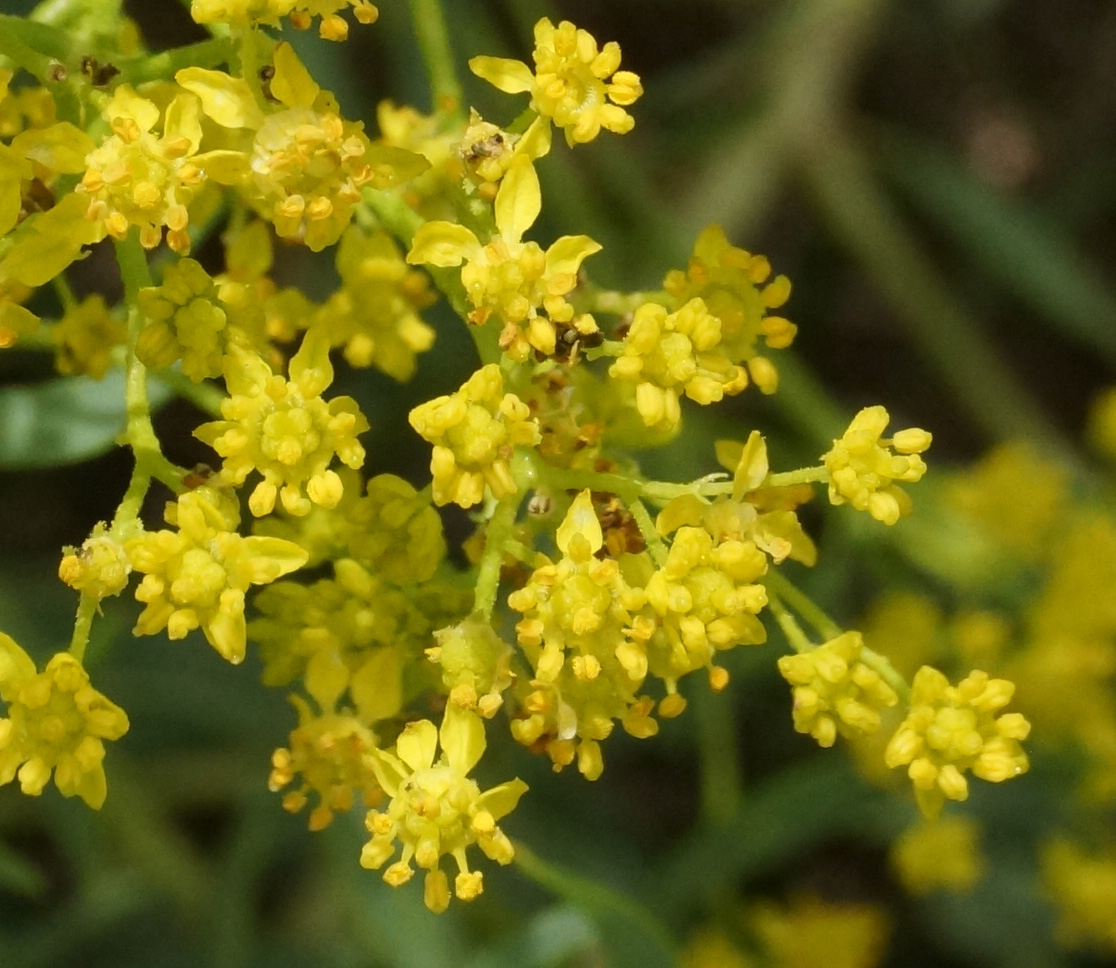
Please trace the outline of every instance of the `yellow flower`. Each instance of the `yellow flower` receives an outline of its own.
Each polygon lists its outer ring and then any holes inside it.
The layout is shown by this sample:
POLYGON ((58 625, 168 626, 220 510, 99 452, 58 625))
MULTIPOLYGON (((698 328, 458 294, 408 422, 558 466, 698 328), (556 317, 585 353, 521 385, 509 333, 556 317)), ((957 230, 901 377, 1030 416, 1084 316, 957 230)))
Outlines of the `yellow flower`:
POLYGON ((317 322, 329 334, 331 345, 344 347, 344 358, 354 367, 374 366, 400 382, 410 379, 414 372, 417 354, 428 350, 434 342, 434 330, 419 317, 418 312, 435 301, 424 272, 408 267, 395 243, 387 233, 366 234, 362 229, 352 226, 342 235, 337 252, 336 264, 342 284, 318 311, 317 322))
POLYGON ((320 88, 286 42, 276 46, 270 92, 280 107, 264 113, 247 82, 219 71, 190 67, 177 72, 176 81, 200 99, 202 111, 220 126, 242 133, 242 147, 208 151, 196 159, 208 175, 221 184, 238 186, 245 198, 272 224, 281 237, 302 242, 315 252, 335 243, 351 220, 363 186, 386 188, 422 172, 429 165, 419 156, 401 149, 370 144, 361 124, 344 120, 332 95, 320 88))
POLYGON ((335 455, 349 468, 360 468, 366 453, 355 437, 368 429, 368 423, 351 396, 334 397, 328 404, 320 396, 333 380, 333 369, 328 356, 328 337, 318 329, 308 332, 289 366, 290 380, 274 373, 262 358, 231 344, 225 360, 225 377, 230 397, 222 401, 223 420, 206 423, 194 430, 195 436, 212 446, 223 459, 222 476, 239 487, 254 469, 264 476, 249 498, 249 508, 256 517, 272 512, 278 496, 288 514, 307 515, 313 504, 332 509, 343 495, 343 483, 336 472, 328 468, 335 455))
POLYGON ((516 626, 518 639, 535 675, 521 700, 522 712, 512 723, 512 735, 525 746, 544 748, 558 770, 577 757, 579 770, 588 780, 598 779, 604 767, 599 743, 610 735, 616 720, 638 739, 656 734, 659 725, 649 715, 654 701, 640 693, 648 671, 646 644, 630 634, 636 615, 646 600, 641 590, 630 587, 622 576, 617 559, 595 557, 604 545, 604 535, 588 490, 576 496, 556 533, 556 543, 563 556, 556 564, 547 563, 536 569, 525 586, 508 596, 508 606, 524 615, 516 626))
POLYGON ((407 262, 444 267, 463 265, 461 280, 473 309, 468 321, 479 326, 493 316, 503 324, 498 343, 515 361, 525 361, 532 349, 548 357, 556 354, 557 324, 573 326, 582 335, 598 332, 592 316, 576 316, 565 296, 575 288, 582 261, 602 247, 587 236, 562 236, 545 251, 535 242, 522 242, 522 236, 535 221, 542 207, 538 178, 530 159, 523 156, 512 165, 500 186, 495 199, 496 236, 483 247, 475 234, 465 226, 445 221, 425 222, 416 233, 407 262))
POLYGON ((80 549, 69 547, 63 549, 64 555, 59 567, 59 578, 68 585, 96 601, 119 594, 127 585, 132 568, 124 545, 117 535, 109 532, 104 523, 98 523, 80 549))
POLYGON ((195 158, 202 136, 198 98, 184 91, 173 98, 163 112, 157 104, 138 95, 128 84, 121 84, 102 113, 114 132, 85 158, 85 173, 76 190, 88 196, 87 218, 100 227, 101 232, 122 240, 134 224, 140 228, 140 241, 146 249, 158 245, 166 226, 168 244, 175 252, 186 253, 190 247, 187 206, 204 179, 195 158), (161 120, 161 134, 154 133, 161 120))
POLYGON ((199 263, 191 259, 181 259, 165 268, 161 285, 140 289, 137 304, 150 321, 140 333, 136 348, 137 357, 149 368, 164 369, 182 359, 184 374, 196 382, 221 375, 223 355, 229 338, 227 313, 219 302, 217 290, 213 280, 199 263))
POLYGON ((375 735, 353 715, 334 712, 315 714, 307 702, 293 694, 290 698, 298 713, 299 725, 291 732, 288 747, 277 749, 272 756, 272 769, 268 782, 269 790, 276 792, 295 782, 295 777, 301 775, 301 784, 282 795, 283 808, 294 814, 307 804, 311 792, 318 796, 318 804, 310 810, 308 822, 310 830, 321 830, 331 824, 335 813, 351 810, 359 791, 366 806, 371 807, 381 802, 382 794, 372 766, 370 754, 376 747, 375 735))
POLYGON ((455 394, 438 397, 413 409, 409 416, 410 425, 426 440, 434 445, 431 460, 434 503, 441 506, 452 502, 467 508, 481 502, 487 485, 495 499, 510 497, 518 488, 509 468, 516 446, 534 446, 540 441, 539 431, 526 406, 515 394, 503 392, 503 378, 498 365, 489 363, 472 375, 455 394))
POLYGON ((829 476, 829 499, 835 506, 847 502, 885 524, 892 525, 911 510, 910 498, 893 482, 918 482, 926 471, 926 465, 919 455, 931 445, 931 435, 924 430, 913 428, 897 432, 889 439, 880 437, 891 418, 882 405, 861 409, 843 435, 822 458, 829 476))
POLYGON ((938 670, 924 665, 916 674, 912 685, 911 706, 906 718, 889 742, 883 758, 890 769, 907 766, 921 811, 931 819, 937 816, 945 800, 965 801, 969 794, 965 771, 991 782, 1001 782, 1024 773, 1030 764, 1019 743, 1029 735, 1030 725, 1020 713, 996 714, 1010 702, 1015 687, 1006 680, 992 679, 984 672, 974 671, 955 687, 938 670))
POLYGON ((37 672, 33 661, 13 639, 0 632, 0 697, 7 705, 8 718, 0 719, 0 785, 7 784, 18 774, 23 794, 39 795, 54 772, 55 785, 64 796, 79 796, 90 806, 98 810, 105 800, 107 789, 103 764, 105 740, 117 740, 129 730, 125 712, 92 687, 83 665, 69 653, 54 654, 43 672, 37 672))
POLYGON ((704 528, 682 527, 676 532, 665 563, 648 580, 645 590, 650 614, 656 624, 647 644, 650 672, 665 682, 671 702, 663 701, 668 710, 680 712, 685 703, 676 692, 678 678, 703 668, 708 670, 712 687, 719 690, 728 684, 728 671, 714 664, 715 653, 744 644, 760 644, 766 641, 766 632, 757 615, 767 603, 766 589, 757 581, 768 568, 767 559, 751 540, 728 539, 716 544, 704 528))
POLYGON ((1116 951, 1116 853, 1110 845, 1105 849, 1091 852, 1078 845, 1059 839, 1045 846, 1041 858, 1046 892, 1053 900, 1058 913, 1057 936, 1061 943, 1072 948, 1084 948, 1110 955, 1116 951))
POLYGON ((249 585, 266 584, 303 566, 307 558, 306 551, 283 539, 236 534, 240 512, 234 495, 203 486, 167 504, 165 518, 178 529, 148 532, 126 543, 133 568, 145 576, 135 592, 137 600, 147 605, 136 622, 135 635, 155 634, 165 628, 170 639, 180 639, 199 626, 212 646, 228 661, 238 663, 244 659, 246 644, 244 601, 249 585))
POLYGON ((860 903, 830 903, 811 896, 799 896, 782 908, 769 903, 754 906, 749 919, 772 968, 817 968, 820 964, 830 968, 876 968, 884 952, 889 932, 889 922, 886 913, 875 905, 860 903))
MULTIPOLYGON (((0 275, 0 349, 8 348, 16 344, 21 336, 31 334, 37 331, 41 323, 39 318, 19 303, 30 296, 30 290, 25 286, 17 282, 5 282, 0 275)), ((0 272, 4 262, 0 258, 0 272)))
POLYGON ((190 13, 193 19, 199 24, 222 24, 242 28, 261 26, 279 27, 281 18, 286 17, 296 29, 308 29, 313 16, 320 16, 319 35, 324 39, 343 42, 348 36, 348 25, 339 12, 351 8, 357 21, 363 24, 374 23, 380 12, 369 0, 192 0, 190 13))
POLYGON ((970 892, 983 875, 985 863, 979 847, 980 826, 974 818, 959 816, 946 816, 933 821, 921 821, 906 829, 891 848, 890 860, 904 886, 912 893, 923 894, 939 889, 961 892, 970 892))
POLYGON ((112 362, 113 351, 125 344, 127 337, 126 325, 112 316, 101 295, 95 293, 66 311, 60 321, 51 331, 51 339, 56 347, 56 368, 64 375, 84 374, 98 380, 103 378, 112 362))
POLYGON ((502 693, 513 684, 515 677, 511 670, 512 647, 500 638, 489 621, 471 617, 457 624, 437 630, 434 634, 437 645, 426 650, 426 656, 441 667, 443 683, 448 691, 449 701, 465 709, 474 710, 486 718, 492 718, 503 704, 502 693))
POLYGON ((453 891, 460 900, 474 900, 483 890, 482 872, 469 870, 467 849, 475 843, 491 859, 506 866, 515 856, 511 843, 495 823, 512 811, 527 788, 521 779, 510 780, 482 793, 476 782, 467 776, 482 756, 486 745, 482 719, 452 703, 447 706, 440 731, 428 719, 408 724, 396 741, 395 753, 374 751, 373 764, 381 786, 392 799, 384 811, 369 811, 365 824, 372 837, 361 852, 361 866, 377 870, 395 854, 397 841, 402 847, 402 857, 387 868, 382 878, 391 886, 400 886, 413 876, 412 861, 427 871, 423 897, 428 908, 440 914, 451 901, 447 876, 440 866, 442 856, 452 857, 458 868, 453 891), (441 755, 435 759, 440 740, 441 755))
POLYGON ((832 746, 837 734, 871 734, 881 728, 880 709, 896 705, 898 698, 894 690, 859 658, 864 644, 859 632, 849 631, 807 652, 779 658, 778 666, 781 673, 793 687, 794 704, 793 717, 797 732, 811 734, 823 748, 832 746))
POLYGON ((704 229, 696 240, 693 253, 685 270, 672 270, 665 276, 664 287, 675 301, 675 309, 695 298, 701 298, 710 314, 720 320, 723 351, 732 362, 742 364, 751 380, 765 394, 772 394, 777 388, 778 374, 771 361, 757 353, 756 343, 762 337, 769 348, 782 349, 790 345, 796 333, 795 325, 781 316, 769 315, 769 310, 780 308, 789 298, 792 286, 786 276, 780 275, 768 282, 772 267, 766 258, 731 245, 721 227, 714 224, 704 229))
POLYGON ((619 379, 637 382, 636 406, 646 426, 673 432, 681 423, 680 397, 684 394, 699 404, 708 405, 743 389, 748 381, 744 370, 730 361, 722 347, 720 320, 710 314, 702 300, 695 298, 673 313, 657 303, 645 303, 637 309, 624 341, 622 354, 610 367, 609 374, 619 379))
POLYGON ((639 77, 630 71, 618 71, 622 53, 617 42, 608 42, 601 49, 592 35, 568 21, 563 21, 556 27, 546 17, 535 24, 534 72, 527 64, 516 60, 484 56, 471 59, 468 65, 474 73, 507 94, 531 93, 530 108, 562 129, 569 145, 589 142, 596 138, 602 128, 622 134, 632 130, 634 119, 623 109, 634 103, 643 92, 639 77))

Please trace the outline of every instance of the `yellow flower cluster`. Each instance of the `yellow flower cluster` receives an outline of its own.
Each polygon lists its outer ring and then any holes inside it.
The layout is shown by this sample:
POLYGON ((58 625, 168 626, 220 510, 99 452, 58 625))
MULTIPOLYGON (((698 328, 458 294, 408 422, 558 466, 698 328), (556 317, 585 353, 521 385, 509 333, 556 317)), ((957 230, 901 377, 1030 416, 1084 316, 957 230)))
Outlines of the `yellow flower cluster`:
POLYGON ((348 25, 341 12, 351 9, 357 21, 362 24, 373 24, 379 17, 378 8, 368 0, 191 0, 190 14, 198 24, 223 24, 242 29, 261 26, 279 27, 282 18, 286 17, 294 28, 304 30, 310 26, 313 17, 320 17, 319 34, 324 40, 343 41, 348 37, 348 25))
POLYGON ((132 568, 126 548, 116 535, 109 532, 103 523, 98 523, 80 548, 68 547, 64 549, 58 572, 60 580, 84 595, 96 601, 119 594, 127 586, 132 568))
POLYGON ((115 239, 125 238, 131 226, 139 226, 141 243, 148 249, 159 244, 166 228, 168 245, 176 252, 185 253, 190 250, 188 205, 205 178, 196 158, 202 136, 199 100, 187 92, 178 93, 162 111, 157 103, 141 96, 127 85, 119 86, 102 114, 114 133, 88 154, 78 191, 89 196, 87 217, 115 239))
POLYGON ((679 400, 682 394, 702 405, 708 405, 745 388, 748 379, 745 370, 731 362, 722 347, 721 320, 710 314, 701 298, 695 298, 673 313, 657 303, 646 303, 637 309, 624 341, 622 354, 609 370, 610 375, 619 379, 637 382, 636 405, 641 417, 649 427, 674 431, 682 421, 679 400))
POLYGON ((881 678, 880 674, 862 661, 863 640, 859 632, 849 631, 807 652, 782 657, 778 661, 779 670, 793 687, 793 717, 796 731, 814 736, 822 747, 832 746, 838 734, 871 734, 880 729, 880 710, 894 705, 899 701, 895 691, 881 678))
POLYGON ((328 334, 332 346, 341 346, 348 363, 355 367, 374 366, 400 382, 410 379, 415 370, 416 355, 429 349, 434 342, 434 330, 420 319, 417 312, 435 301, 422 271, 409 268, 391 237, 382 231, 369 235, 357 227, 349 227, 341 237, 336 262, 341 284, 316 314, 314 325, 322 327, 328 334))
POLYGON ((145 575, 134 595, 147 606, 136 621, 135 634, 150 635, 165 630, 171 639, 180 639, 196 628, 201 628, 210 644, 229 662, 241 663, 246 651, 245 593, 251 585, 266 584, 301 567, 308 557, 305 551, 288 540, 258 536, 244 537, 236 533, 240 515, 236 496, 202 486, 167 505, 165 518, 176 530, 149 531, 128 541, 126 547, 133 570, 145 575))
POLYGON ((762 337, 768 348, 781 349, 790 345, 796 334, 796 326, 783 317, 770 315, 768 311, 783 306, 790 296, 791 285, 786 276, 780 275, 768 282, 771 267, 767 259, 731 245, 720 225, 710 225, 699 234, 686 270, 668 271, 664 281, 664 290, 675 300, 674 309, 697 297, 703 300, 709 313, 720 320, 723 351, 733 363, 743 364, 752 382, 764 393, 774 393, 777 387, 778 375, 773 363, 756 351, 756 343, 762 337))
POLYGON ((437 505, 455 503, 466 509, 480 503, 487 488, 497 500, 516 494, 517 485, 511 471, 511 462, 516 446, 535 446, 540 438, 536 423, 530 418, 527 406, 513 393, 505 393, 502 374, 498 365, 490 364, 475 372, 455 394, 439 397, 415 408, 409 415, 411 426, 426 440, 434 445, 431 461, 434 500, 437 505))
POLYGON ((905 888, 913 894, 924 894, 938 889, 959 892, 970 892, 983 875, 986 864, 979 847, 980 826, 974 818, 960 816, 944 816, 932 821, 922 820, 905 830, 893 845, 890 856, 891 863, 905 888))
POLYGON ((517 60, 484 56, 471 59, 469 65, 473 72, 507 94, 531 93, 530 108, 562 129, 569 145, 589 142, 595 139, 602 128, 621 134, 631 131, 635 121, 624 108, 633 104, 643 92, 639 77, 630 71, 619 71, 621 52, 618 44, 609 41, 601 49, 591 34, 564 20, 556 28, 549 19, 544 18, 535 25, 534 71, 526 64, 517 60))
POLYGON ((999 783, 1025 772, 1030 764, 1019 743, 1029 735, 1030 725, 1020 713, 997 714, 1010 702, 1015 687, 1006 680, 989 678, 985 672, 975 671, 953 687, 940 671, 925 665, 914 676, 909 714, 888 743, 884 762, 893 769, 906 765, 920 808, 926 817, 936 818, 945 800, 965 801, 969 795, 965 771, 985 780, 999 783))
POLYGON ((634 616, 647 601, 643 590, 631 588, 621 575, 617 559, 594 557, 604 547, 603 533, 588 491, 576 497, 555 537, 563 558, 536 568, 526 586, 508 596, 508 607, 525 615, 516 626, 518 640, 535 674, 522 701, 523 714, 512 722, 512 734, 523 745, 544 748, 558 770, 577 758, 579 771, 592 781, 600 776, 604 765, 599 743, 609 736, 617 719, 630 734, 643 739, 657 732, 657 724, 649 715, 654 701, 639 694, 648 671, 648 657, 641 643, 632 639, 634 616))
POLYGON ((273 224, 280 237, 299 241, 315 252, 335 243, 351 220, 363 186, 385 188, 426 168, 423 158, 398 149, 372 146, 360 124, 343 120, 332 94, 322 90, 299 61, 289 43, 276 46, 269 90, 277 106, 263 111, 248 81, 222 72, 192 67, 176 73, 177 84, 196 95, 201 111, 216 124, 232 132, 237 148, 217 148, 195 159, 206 175, 222 185, 237 186, 248 203, 273 224))
POLYGON ((345 466, 359 468, 366 454, 356 437, 368 429, 368 424, 353 398, 341 396, 326 402, 320 396, 333 380, 334 371, 329 359, 327 337, 319 330, 310 330, 289 365, 289 380, 275 373, 261 357, 231 344, 224 359, 224 373, 230 396, 220 405, 224 420, 206 423, 195 430, 195 436, 212 446, 223 459, 222 477, 239 487, 253 470, 264 476, 249 496, 248 507, 256 517, 271 513, 278 497, 288 514, 306 515, 313 504, 328 508, 336 506, 343 494, 343 482, 330 465, 336 455, 345 466))
POLYGON ((309 704, 296 695, 290 697, 299 714, 299 725, 290 733, 289 748, 276 749, 272 757, 272 769, 268 782, 269 789, 275 793, 293 783, 296 776, 301 777, 298 786, 282 795, 283 808, 292 813, 299 812, 309 801, 310 794, 316 794, 318 802, 309 813, 308 823, 310 830, 320 830, 330 825, 335 814, 349 811, 355 803, 355 792, 360 792, 365 805, 371 807, 380 801, 382 792, 371 765, 371 754, 376 748, 375 735, 358 718, 344 713, 315 714, 309 704))
POLYGON ((1047 893, 1054 902, 1058 915, 1057 931, 1061 942, 1069 947, 1089 949, 1109 955, 1116 951, 1116 853, 1110 845, 1100 851, 1091 851, 1069 841, 1055 840, 1046 846, 1042 855, 1043 877, 1047 893))
POLYGON ((563 558, 537 567, 524 587, 509 595, 508 606, 524 615, 516 627, 518 639, 534 675, 517 698, 520 709, 511 730, 520 743, 545 750, 558 770, 577 758, 579 772, 593 780, 604 770, 599 742, 610 735, 616 720, 632 735, 642 739, 655 734, 659 725, 650 717, 656 703, 641 691, 648 675, 662 680, 668 695, 659 705, 659 716, 677 716, 686 705, 676 689, 679 678, 705 667, 715 689, 728 683, 728 672, 714 664, 715 653, 743 644, 761 644, 767 636, 756 615, 768 601, 763 587, 755 582, 767 569, 766 557, 749 541, 727 539, 715 544, 704 528, 679 528, 661 568, 652 568, 645 553, 627 562, 630 575, 621 571, 619 559, 607 556, 603 529, 588 490, 574 499, 555 537, 563 558))
POLYGON ((880 405, 861 409, 843 434, 823 457, 829 480, 829 499, 835 506, 847 502, 859 511, 866 511, 882 523, 893 525, 904 515, 910 513, 910 498, 894 482, 916 483, 925 473, 926 465, 919 455, 931 445, 931 435, 924 430, 912 428, 897 432, 889 439, 880 437, 890 420, 887 410, 880 405))
POLYGON ((498 344, 512 359, 523 362, 533 350, 544 356, 553 356, 557 348, 558 326, 572 327, 581 337, 597 333, 596 321, 586 314, 577 316, 565 298, 577 284, 577 274, 584 259, 602 247, 585 235, 561 237, 545 251, 535 242, 522 242, 522 236, 536 219, 542 206, 538 177, 528 157, 512 164, 495 197, 495 236, 484 246, 468 227, 445 221, 425 222, 416 233, 407 260, 412 263, 446 267, 462 265, 461 280, 473 309, 469 321, 480 326, 493 317, 502 325, 498 344))
POLYGON ((117 740, 127 732, 129 724, 125 712, 92 687, 83 665, 69 653, 54 654, 43 671, 38 672, 32 659, 10 636, 0 632, 0 697, 7 705, 7 718, 0 718, 0 786, 18 776, 23 794, 39 795, 53 774, 56 786, 64 796, 79 796, 90 806, 98 810, 105 800, 107 787, 103 764, 105 740, 117 740))
POLYGON ((445 911, 451 899, 448 878, 440 863, 442 856, 452 857, 458 869, 453 892, 460 900, 474 900, 483 890, 483 873, 470 870, 466 849, 476 844, 490 859, 506 865, 514 858, 513 846, 495 823, 511 811, 527 788, 521 780, 510 780, 482 793, 476 782, 467 777, 486 749, 483 722, 476 714, 448 704, 440 730, 426 719, 408 724, 396 742, 395 754, 379 751, 371 754, 376 776, 390 800, 383 811, 370 810, 365 824, 372 836, 362 851, 361 865, 378 870, 395 854, 397 841, 402 847, 401 857, 385 869, 384 881, 396 887, 413 877, 412 862, 425 869, 424 898, 427 907, 436 912, 445 911))

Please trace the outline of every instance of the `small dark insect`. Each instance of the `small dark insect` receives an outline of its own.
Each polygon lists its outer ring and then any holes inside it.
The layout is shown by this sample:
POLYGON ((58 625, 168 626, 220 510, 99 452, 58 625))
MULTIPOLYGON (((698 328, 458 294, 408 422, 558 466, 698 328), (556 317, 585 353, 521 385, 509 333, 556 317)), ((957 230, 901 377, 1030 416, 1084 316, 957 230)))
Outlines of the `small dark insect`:
POLYGON ((81 60, 81 72, 93 87, 105 87, 120 73, 119 69, 111 63, 102 65, 92 55, 84 55, 81 60))
POLYGON ((499 157, 507 149, 507 141, 504 133, 499 131, 487 137, 470 144, 464 151, 463 156, 467 162, 474 163, 486 158, 499 157))
POLYGON ((265 65, 258 72, 262 92, 268 100, 277 103, 278 99, 272 94, 271 87, 271 82, 275 75, 276 71, 274 65, 265 65))

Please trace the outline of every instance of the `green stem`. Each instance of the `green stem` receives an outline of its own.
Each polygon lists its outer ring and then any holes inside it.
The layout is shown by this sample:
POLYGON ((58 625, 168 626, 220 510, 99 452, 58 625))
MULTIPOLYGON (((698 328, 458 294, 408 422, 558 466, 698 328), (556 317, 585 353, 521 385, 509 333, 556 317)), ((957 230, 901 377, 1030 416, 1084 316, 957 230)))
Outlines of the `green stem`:
POLYGON ((724 825, 739 813, 744 799, 738 736, 739 730, 733 707, 724 693, 718 694, 705 689, 695 691, 694 703, 698 732, 698 749, 700 758, 702 810, 707 821, 715 825, 724 825))
POLYGON ((117 65, 121 70, 122 77, 134 85, 150 81, 172 79, 177 71, 189 67, 199 67, 210 69, 229 64, 237 50, 234 44, 228 37, 219 37, 123 62, 117 65))
POLYGON ((410 0, 410 7, 418 43, 429 79, 435 113, 451 116, 459 115, 463 101, 462 90, 455 70, 453 53, 441 0, 410 0))
POLYGON ((83 661, 91 630, 94 617, 98 610, 98 603, 95 598, 82 594, 79 600, 70 646, 68 651, 79 663, 83 661))
POLYGON ((802 172, 834 234, 841 239, 894 308, 897 320, 904 324, 922 356, 934 366, 942 380, 966 408, 973 421, 993 440, 1022 439, 1045 443, 1064 453, 1073 453, 1036 402, 1002 360, 975 320, 951 297, 949 281, 939 277, 904 225, 904 219, 879 189, 869 164, 855 143, 842 132, 831 131, 803 161, 802 172))
POLYGON ((782 630, 786 639, 795 652, 802 653, 811 651, 815 647, 796 620, 783 604, 778 595, 773 589, 768 589, 769 593, 768 607, 782 630))
POLYGON ((222 401, 228 397, 220 388, 210 382, 196 383, 176 369, 164 369, 154 379, 168 387, 178 396, 189 401, 210 416, 220 419, 222 401))
POLYGON ((54 63, 65 59, 69 52, 63 34, 46 25, 38 24, 21 17, 0 14, 0 55, 7 57, 16 65, 30 72, 45 86, 51 85, 51 70, 54 63), (45 54, 42 48, 49 48, 45 54))
POLYGON ((655 564, 661 568, 666 562, 668 551, 649 513, 643 503, 637 498, 627 503, 655 564))
POLYGON ((823 466, 817 466, 791 471, 781 472, 770 474, 764 479, 760 486, 764 488, 785 487, 805 483, 818 483, 829 482, 829 471, 823 466))
POLYGON ((126 428, 124 436, 133 451, 135 463, 131 480, 114 518, 114 523, 136 518, 153 476, 177 491, 181 488, 181 471, 163 456, 151 420, 146 381, 146 369, 135 354, 135 346, 146 320, 138 305, 138 290, 152 285, 145 252, 139 243, 137 230, 133 229, 125 239, 116 241, 115 248, 125 290, 125 301, 129 308, 125 386, 126 428))
POLYGON ((474 595, 474 613, 481 615, 486 620, 490 619, 495 606, 506 543, 512 534, 520 501, 519 492, 499 502, 488 523, 485 536, 485 545, 478 571, 474 595))
POLYGON ((836 623, 811 599, 778 571, 772 569, 760 580, 771 593, 803 617, 817 632, 825 640, 834 639, 845 631, 836 623))
MULTIPOLYGON (((778 572, 770 572, 761 580, 769 592, 769 607, 786 636, 789 643, 796 652, 807 652, 816 647, 784 606, 784 602, 792 607, 816 629, 823 640, 828 641, 838 637, 844 632, 807 596, 778 572)), ((910 685, 886 657, 865 646, 861 649, 859 660, 878 674, 893 689, 903 702, 910 703, 910 685)))
POLYGON ((887 658, 865 646, 861 650, 859 658, 862 663, 876 672, 892 688, 903 703, 909 705, 911 700, 911 689, 905 678, 898 671, 887 658))
POLYGON ((617 915, 639 928, 640 932, 664 952, 673 952, 675 944, 664 927, 647 908, 633 899, 611 888, 573 873, 563 867, 541 859, 521 843, 516 841, 514 863, 518 870, 535 883, 598 917, 602 915, 617 915))

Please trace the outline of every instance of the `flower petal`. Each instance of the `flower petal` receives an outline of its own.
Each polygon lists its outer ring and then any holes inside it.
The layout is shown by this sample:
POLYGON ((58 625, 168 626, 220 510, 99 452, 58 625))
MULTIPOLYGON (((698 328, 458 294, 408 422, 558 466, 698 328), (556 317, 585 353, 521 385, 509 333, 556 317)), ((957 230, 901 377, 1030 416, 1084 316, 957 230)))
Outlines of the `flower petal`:
POLYGON ((469 773, 482 756, 486 747, 486 739, 483 723, 479 716, 450 702, 447 706, 440 732, 440 739, 442 748, 450 767, 464 775, 469 773))
POLYGON ((411 249, 406 258, 408 264, 426 264, 441 267, 459 266, 463 260, 471 258, 480 252, 480 244, 473 232, 463 226, 446 221, 431 221, 421 226, 415 234, 411 249))
POLYGON ((602 250, 601 244, 585 235, 559 237, 546 252, 547 275, 558 273, 576 274, 585 258, 602 250))
POLYGON ((512 164, 502 182, 495 199, 495 218, 497 229, 502 237, 511 242, 519 242, 525 232, 536 220, 541 209, 541 192, 537 174, 529 157, 520 155, 512 164))
POLYGON ((438 731, 430 720, 422 720, 407 724, 396 743, 396 750, 399 758, 413 772, 430 768, 433 762, 438 739, 438 731))
POLYGON ((535 83, 533 73, 525 62, 512 59, 487 56, 478 56, 469 60, 469 68, 477 76, 487 81, 505 93, 514 94, 532 91, 535 83))
POLYGON ((175 76, 176 83, 196 95, 200 99, 203 112, 220 126, 228 128, 257 128, 263 123, 263 114, 252 95, 251 89, 243 79, 233 77, 223 72, 194 67, 179 70, 175 76))

